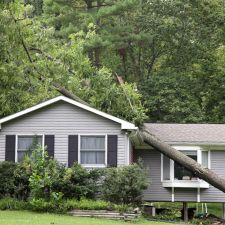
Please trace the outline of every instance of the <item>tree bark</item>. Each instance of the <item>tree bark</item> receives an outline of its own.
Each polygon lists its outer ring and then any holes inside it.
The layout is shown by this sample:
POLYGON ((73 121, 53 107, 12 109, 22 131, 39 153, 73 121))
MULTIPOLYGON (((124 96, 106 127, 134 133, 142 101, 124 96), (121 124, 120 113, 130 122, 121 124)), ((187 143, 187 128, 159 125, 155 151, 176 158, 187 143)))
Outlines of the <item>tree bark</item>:
POLYGON ((73 94, 65 88, 60 85, 57 83, 53 83, 54 88, 61 94, 69 98, 81 103, 85 105, 89 105, 89 104, 81 99, 77 96, 73 94))
POLYGON ((198 177, 225 193, 225 178, 222 177, 217 174, 213 171, 204 167, 191 158, 187 156, 181 152, 175 149, 166 143, 162 141, 155 136, 149 132, 147 128, 144 127, 140 129, 139 134, 142 140, 146 143, 176 162, 180 164, 186 168, 194 173, 198 177))

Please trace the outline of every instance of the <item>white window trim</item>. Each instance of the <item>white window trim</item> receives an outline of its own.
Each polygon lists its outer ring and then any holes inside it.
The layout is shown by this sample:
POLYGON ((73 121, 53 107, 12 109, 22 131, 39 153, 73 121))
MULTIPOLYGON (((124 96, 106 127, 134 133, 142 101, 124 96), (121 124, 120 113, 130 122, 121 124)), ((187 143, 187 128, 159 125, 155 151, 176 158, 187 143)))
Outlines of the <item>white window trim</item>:
POLYGON ((21 134, 17 134, 15 140, 15 162, 18 162, 18 137, 23 136, 41 136, 42 138, 42 146, 43 152, 44 154, 44 149, 45 145, 44 147, 45 139, 45 135, 43 134, 35 134, 27 133, 23 133, 21 134))
MULTIPOLYGON (((170 159, 170 180, 163 180, 163 154, 161 154, 161 180, 163 187, 169 187, 173 188, 177 187, 184 188, 209 188, 209 184, 206 182, 198 178, 197 180, 175 180, 174 177, 174 160, 170 159)), ((208 153, 208 167, 210 170, 211 166, 211 161, 210 163, 211 157, 211 152, 198 146, 171 146, 174 147, 176 149, 180 151, 186 151, 184 150, 193 151, 197 151, 197 162, 201 164, 202 162, 202 151, 207 151, 208 153)))
POLYGON ((95 133, 91 134, 87 134, 83 133, 85 134, 78 134, 78 164, 79 164, 86 168, 105 168, 107 165, 107 156, 108 150, 107 146, 108 140, 108 135, 106 134, 93 134, 95 133), (80 154, 81 148, 80 150, 81 145, 80 147, 81 141, 81 136, 104 136, 105 138, 105 164, 82 164, 80 160, 80 154))

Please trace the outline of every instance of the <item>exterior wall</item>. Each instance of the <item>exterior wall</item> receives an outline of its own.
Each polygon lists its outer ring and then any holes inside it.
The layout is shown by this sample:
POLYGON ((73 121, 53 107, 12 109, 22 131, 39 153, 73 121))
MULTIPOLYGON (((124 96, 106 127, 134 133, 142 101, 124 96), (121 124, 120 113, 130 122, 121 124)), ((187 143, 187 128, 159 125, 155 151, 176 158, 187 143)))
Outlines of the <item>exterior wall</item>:
POLYGON ((117 123, 85 110, 67 103, 61 101, 28 114, 8 122, 2 124, 2 128, 0 131, 0 161, 5 160, 5 135, 40 134, 44 134, 55 135, 55 158, 61 162, 67 165, 68 163, 68 135, 83 134, 111 134, 118 135, 118 157, 117 155, 118 162, 118 166, 127 164, 129 151, 127 150, 128 146, 128 139, 125 133, 121 132, 121 125, 117 123))
POLYGON ((197 202, 197 188, 175 188, 174 191, 174 201, 177 202, 184 202, 182 201, 191 202, 197 202))
MULTIPOLYGON (((211 169, 217 173, 219 175, 225 177, 225 148, 223 152, 223 150, 211 150, 211 169)), ((201 202, 225 202, 225 193, 210 185, 211 186, 207 189, 202 189, 200 193, 200 198, 201 202)))
POLYGON ((161 155, 158 151, 151 149, 152 150, 147 150, 139 149, 141 150, 136 149, 134 152, 134 157, 136 160, 140 157, 143 161, 146 171, 149 184, 148 188, 144 192, 144 197, 143 195, 144 200, 149 201, 170 201, 172 200, 172 196, 171 189, 167 189, 162 187, 161 180, 161 155))
MULTIPOLYGON (((144 193, 144 200, 149 201, 172 201, 172 188, 166 188, 162 187, 161 178, 161 155, 158 151, 151 149, 146 150, 140 149, 135 151, 134 155, 136 160, 140 157, 143 161, 148 175, 148 179, 150 183, 149 187, 144 193)), ((174 188, 174 201, 180 202, 184 201, 191 202, 198 202, 198 188, 174 188)), ((225 202, 225 193, 211 186, 207 189, 200 189, 200 202, 225 202)), ((215 171, 218 174, 225 177, 225 151, 221 150, 216 151, 212 149, 211 154, 211 169, 215 171)))

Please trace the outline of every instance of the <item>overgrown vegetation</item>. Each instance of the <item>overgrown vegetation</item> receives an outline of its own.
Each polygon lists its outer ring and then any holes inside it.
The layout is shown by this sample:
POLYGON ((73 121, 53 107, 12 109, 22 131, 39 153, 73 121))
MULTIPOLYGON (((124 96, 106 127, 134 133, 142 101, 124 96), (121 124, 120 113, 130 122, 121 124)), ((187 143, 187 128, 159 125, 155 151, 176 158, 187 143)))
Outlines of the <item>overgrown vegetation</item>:
POLYGON ((135 205, 141 202, 141 193, 146 187, 146 181, 145 174, 141 166, 135 164, 118 168, 94 169, 88 170, 76 163, 70 168, 67 168, 54 159, 49 158, 46 151, 41 148, 38 148, 32 152, 31 156, 26 155, 20 163, 4 162, 0 162, 0 191, 2 200, 0 202, 0 209, 30 209, 35 211, 58 212, 65 212, 73 208, 84 209, 103 209, 123 211, 127 211, 130 205, 135 205))

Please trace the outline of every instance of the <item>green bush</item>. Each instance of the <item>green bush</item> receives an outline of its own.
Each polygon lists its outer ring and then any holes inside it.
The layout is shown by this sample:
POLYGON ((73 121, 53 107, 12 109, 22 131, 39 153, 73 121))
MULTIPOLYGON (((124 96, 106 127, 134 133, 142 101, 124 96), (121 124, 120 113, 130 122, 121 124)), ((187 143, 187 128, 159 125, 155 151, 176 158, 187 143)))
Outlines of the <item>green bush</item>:
MULTIPOLYGON (((20 163, 4 162, 0 162, 0 198, 7 197, 13 197, 22 200, 30 199, 33 207, 34 206, 38 208, 42 204, 44 209, 47 202, 55 204, 53 205, 58 205, 66 199, 75 199, 80 200, 85 198, 88 199, 95 199, 97 195, 100 191, 102 195, 98 195, 99 198, 103 196, 106 201, 122 205, 125 204, 137 204, 141 199, 141 195, 144 188, 146 188, 146 179, 142 167, 136 164, 131 165, 118 168, 97 169, 87 170, 77 163, 75 163, 71 168, 67 168, 54 159, 49 159, 47 152, 40 148, 39 148, 32 152, 31 156, 26 156, 20 163)), ((102 202, 96 202, 99 204, 99 208, 103 207, 102 202)), ((120 206, 119 210, 123 210, 123 206, 120 206)), ((78 204, 83 204, 82 201, 78 204)), ((95 207, 98 207, 95 202, 95 207)))
POLYGON ((163 211, 159 214, 155 216, 155 218, 163 220, 166 220, 177 221, 181 220, 181 213, 180 209, 176 209, 174 208, 172 209, 167 209, 163 211))
POLYGON ((4 198, 0 200, 0 210, 21 210, 30 209, 29 204, 30 203, 26 202, 12 198, 4 198))
POLYGON ((143 169, 140 165, 136 164, 131 165, 117 168, 108 168, 106 169, 105 178, 102 187, 102 192, 105 200, 116 203, 121 204, 137 204, 141 202, 142 191, 147 187, 147 182, 145 173, 143 169))
POLYGON ((12 162, 4 161, 2 162, 0 162, 0 198, 7 197, 7 196, 9 197, 14 195, 15 186, 14 181, 15 180, 14 176, 14 172, 16 168, 16 164, 12 162))
POLYGON ((98 184, 98 180, 100 179, 102 172, 103 171, 95 169, 91 170, 87 170, 77 163, 74 163, 72 167, 66 170, 62 185, 59 190, 65 194, 63 195, 67 198, 74 198, 79 200, 82 198, 88 198, 92 199, 94 198, 99 186, 98 184))
POLYGON ((16 166, 16 168, 14 171, 14 182, 15 188, 14 193, 14 197, 21 200, 26 200, 29 196, 30 194, 29 179, 32 173, 31 162, 30 158, 29 157, 25 157, 23 161, 19 162, 16 166))
MULTIPOLYGON (((74 199, 70 199, 64 200, 61 201, 56 203, 55 201, 48 201, 45 199, 31 199, 29 203, 25 206, 26 208, 22 204, 22 209, 31 209, 29 210, 40 212, 64 213, 65 213, 74 209, 87 210, 113 210, 121 212, 127 212, 130 206, 126 205, 122 205, 112 204, 112 203, 100 200, 94 201, 96 200, 84 199, 78 200, 74 199)), ((13 209, 17 209, 19 208, 15 208, 13 209)))
POLYGON ((55 204, 55 202, 49 201, 48 201, 45 199, 37 199, 33 198, 29 203, 30 207, 30 210, 39 212, 43 212, 60 213, 65 213, 67 212, 67 208, 65 207, 64 202, 60 202, 59 204, 55 204))
POLYGON ((90 210, 103 210, 110 209, 112 208, 110 203, 105 201, 100 200, 94 201, 96 200, 85 199, 77 200, 71 199, 69 199, 65 201, 65 207, 69 210, 75 209, 90 210))
POLYGON ((98 188, 98 181, 102 173, 98 170, 87 170, 80 165, 76 163, 70 168, 67 168, 54 159, 48 159, 46 150, 43 156, 43 151, 41 148, 34 151, 31 156, 32 160, 32 173, 29 179, 29 185, 31 192, 31 197, 35 199, 43 199, 50 200, 52 197, 55 201, 59 201, 62 197, 67 198, 73 198, 77 199, 86 198, 94 198, 98 188))

